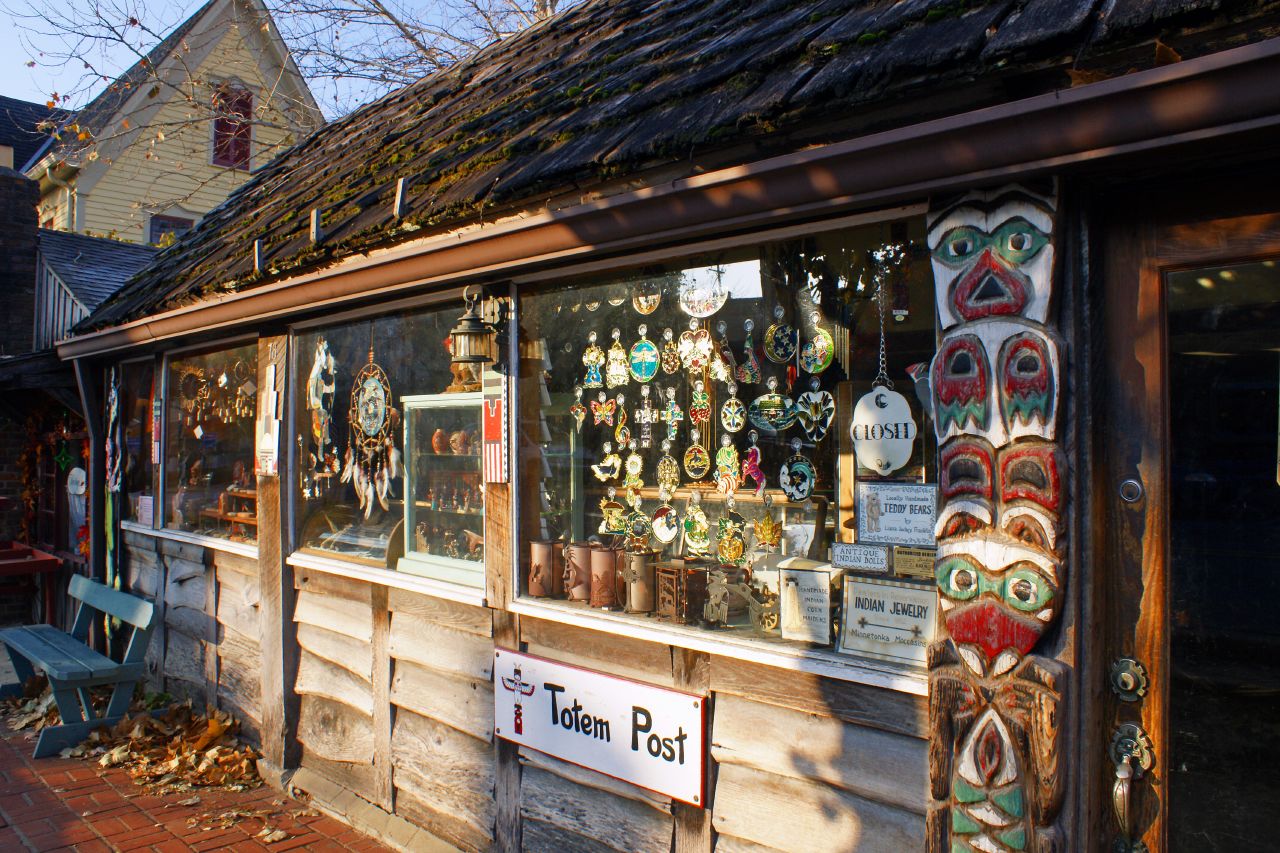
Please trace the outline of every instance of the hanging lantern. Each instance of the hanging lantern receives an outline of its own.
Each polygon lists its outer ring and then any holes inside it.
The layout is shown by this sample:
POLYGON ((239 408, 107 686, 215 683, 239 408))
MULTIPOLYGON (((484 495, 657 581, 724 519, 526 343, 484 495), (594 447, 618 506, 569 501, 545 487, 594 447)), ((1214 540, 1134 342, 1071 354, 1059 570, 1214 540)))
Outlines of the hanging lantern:
POLYGON ((492 360, 490 342, 495 331, 494 327, 484 320, 477 306, 478 298, 477 294, 463 293, 467 308, 465 312, 450 332, 451 348, 451 361, 455 364, 469 364, 486 363, 492 360))

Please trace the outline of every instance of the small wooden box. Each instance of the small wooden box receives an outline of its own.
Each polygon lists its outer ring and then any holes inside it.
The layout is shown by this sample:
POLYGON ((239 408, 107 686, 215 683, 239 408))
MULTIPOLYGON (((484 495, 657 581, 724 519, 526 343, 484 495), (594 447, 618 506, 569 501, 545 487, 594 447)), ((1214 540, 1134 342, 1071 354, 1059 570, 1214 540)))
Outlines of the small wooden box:
POLYGON ((657 594, 657 614, 683 624, 700 624, 705 603, 709 569, 714 567, 714 563, 677 560, 656 564, 657 594))

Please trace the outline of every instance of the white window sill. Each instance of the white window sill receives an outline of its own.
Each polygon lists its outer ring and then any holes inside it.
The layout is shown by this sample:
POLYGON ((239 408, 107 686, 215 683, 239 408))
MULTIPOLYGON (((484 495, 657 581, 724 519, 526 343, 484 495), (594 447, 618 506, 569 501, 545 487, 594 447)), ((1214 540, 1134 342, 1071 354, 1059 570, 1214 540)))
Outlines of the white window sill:
POLYGON ((213 550, 234 554, 256 560, 258 556, 258 548, 256 544, 240 542, 165 528, 155 528, 130 521, 120 521, 121 529, 136 533, 177 542, 196 545, 213 550))
POLYGON ((564 603, 521 597, 510 604, 509 610, 515 613, 637 639, 656 642, 734 659, 922 696, 928 696, 928 672, 829 651, 788 646, 755 639, 714 633, 696 627, 658 622, 620 613, 571 606, 564 603))
POLYGON ((479 607, 487 606, 484 589, 446 582, 398 571, 369 567, 340 560, 301 552, 294 552, 285 560, 289 565, 421 594, 479 607))

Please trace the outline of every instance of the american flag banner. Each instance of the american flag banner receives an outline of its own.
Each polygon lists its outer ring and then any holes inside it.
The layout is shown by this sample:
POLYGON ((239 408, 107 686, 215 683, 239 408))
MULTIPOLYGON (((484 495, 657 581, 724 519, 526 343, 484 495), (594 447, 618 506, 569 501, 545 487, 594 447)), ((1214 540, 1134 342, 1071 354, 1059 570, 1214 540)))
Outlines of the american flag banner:
POLYGON ((483 372, 482 389, 483 396, 482 433, 483 478, 486 483, 505 483, 509 481, 508 473, 507 378, 492 367, 486 367, 483 372))

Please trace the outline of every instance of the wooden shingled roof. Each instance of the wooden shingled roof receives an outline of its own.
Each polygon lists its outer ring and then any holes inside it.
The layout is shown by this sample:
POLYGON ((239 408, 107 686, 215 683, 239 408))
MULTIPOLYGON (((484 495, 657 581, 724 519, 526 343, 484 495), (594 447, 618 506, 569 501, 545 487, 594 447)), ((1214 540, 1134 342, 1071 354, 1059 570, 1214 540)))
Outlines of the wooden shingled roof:
POLYGON ((718 167, 1059 88, 1273 35, 1279 0, 694 0, 588 0, 445 71, 405 87, 321 129, 268 164, 82 324, 82 329, 101 328, 299 273, 363 251, 536 204, 660 166, 666 173, 718 167), (403 216, 394 216, 393 202, 398 178, 406 179, 403 216), (310 210, 319 209, 323 238, 312 243, 310 210), (262 241, 262 272, 254 269, 254 242, 262 241), (1231 40, 1216 42, 1205 33, 1228 33, 1231 40))

